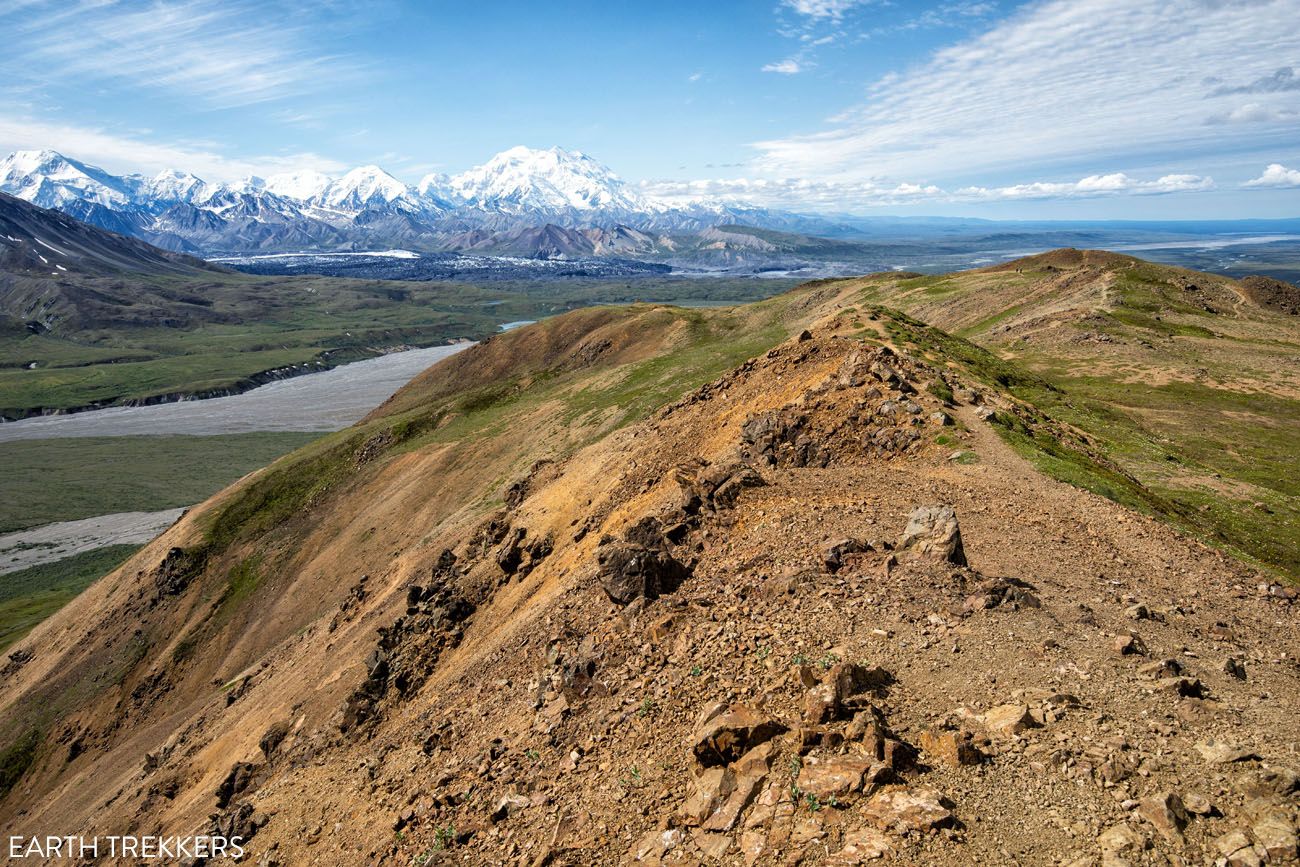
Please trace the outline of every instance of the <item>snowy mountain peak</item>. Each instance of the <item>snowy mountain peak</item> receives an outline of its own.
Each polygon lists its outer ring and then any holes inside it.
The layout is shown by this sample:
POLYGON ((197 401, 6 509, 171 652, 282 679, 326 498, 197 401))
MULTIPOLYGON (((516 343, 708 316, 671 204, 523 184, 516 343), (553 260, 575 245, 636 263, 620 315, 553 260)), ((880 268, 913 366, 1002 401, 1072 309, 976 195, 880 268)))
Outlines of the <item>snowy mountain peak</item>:
POLYGON ((19 150, 0 162, 0 190, 43 207, 56 207, 80 200, 111 207, 127 205, 133 201, 142 180, 138 176, 116 177, 101 169, 66 157, 54 150, 19 150))
POLYGON ((160 172, 147 184, 147 191, 153 198, 166 202, 189 202, 203 198, 208 186, 203 180, 189 172, 173 169, 168 169, 160 172))
POLYGON ((335 179, 318 171, 307 169, 299 171, 280 173, 271 176, 266 180, 265 189, 271 193, 301 202, 313 200, 321 196, 335 179))
POLYGON ((409 198, 411 191, 409 187, 376 165, 368 165, 353 169, 327 187, 321 198, 321 203, 329 207, 354 210, 361 210, 371 206, 392 204, 396 200, 409 198))
POLYGON ((533 210, 548 213, 560 213, 570 211, 617 210, 633 211, 645 209, 646 201, 606 167, 583 153, 556 147, 540 149, 517 146, 495 155, 485 164, 451 178, 451 188, 463 199, 476 206, 516 213, 533 210))

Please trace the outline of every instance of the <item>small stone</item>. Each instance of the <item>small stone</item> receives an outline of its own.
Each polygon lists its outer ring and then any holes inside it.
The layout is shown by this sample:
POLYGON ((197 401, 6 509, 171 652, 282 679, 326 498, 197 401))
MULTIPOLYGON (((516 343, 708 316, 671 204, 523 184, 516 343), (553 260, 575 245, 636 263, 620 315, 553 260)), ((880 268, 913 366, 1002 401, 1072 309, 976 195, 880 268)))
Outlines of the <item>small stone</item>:
POLYGON ((930 729, 921 734, 919 741, 922 751, 934 759, 954 767, 978 764, 984 757, 980 750, 972 743, 972 737, 969 732, 948 731, 936 729, 930 729))
POLYGON ((1252 750, 1239 745, 1211 738, 1196 744, 1194 748, 1209 764, 1227 764, 1259 758, 1252 750))
POLYGON ((1183 830, 1191 819, 1181 799, 1176 793, 1162 792, 1141 800, 1136 812, 1145 819, 1169 842, 1179 844, 1183 842, 1183 830))
POLYGON ((1121 656, 1128 655, 1145 655, 1147 651, 1145 644, 1140 637, 1134 634, 1129 634, 1125 635, 1117 635, 1112 642, 1112 647, 1115 652, 1121 656))
POLYGON ((1182 796, 1183 804, 1189 813, 1199 816, 1212 816, 1216 811, 1216 809, 1210 800, 1203 795, 1196 793, 1189 793, 1182 796))
POLYGON ((1247 674, 1246 669, 1242 661, 1234 657, 1230 657, 1225 660, 1223 668, 1224 673, 1244 682, 1247 678, 1247 674))
POLYGON ((993 708, 984 714, 982 718, 983 723, 989 731, 1005 736, 1021 733, 1030 729, 1039 727, 1039 723, 1035 720, 1026 705, 1014 704, 1008 704, 993 708))
POLYGON ((880 791, 869 800, 862 811, 865 818, 883 830, 893 830, 898 832, 921 831, 950 824, 954 818, 952 813, 944 806, 940 795, 932 789, 880 791))

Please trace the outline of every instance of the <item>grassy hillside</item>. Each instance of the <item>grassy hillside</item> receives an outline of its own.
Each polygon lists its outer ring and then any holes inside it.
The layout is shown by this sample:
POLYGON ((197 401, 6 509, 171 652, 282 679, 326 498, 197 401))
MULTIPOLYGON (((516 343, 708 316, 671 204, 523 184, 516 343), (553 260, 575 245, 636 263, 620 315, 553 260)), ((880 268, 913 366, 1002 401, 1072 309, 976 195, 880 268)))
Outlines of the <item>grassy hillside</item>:
POLYGON ((117 545, 86 552, 52 563, 39 565, 0 576, 0 652, 19 640, 38 624, 63 606, 92 583, 115 569, 139 548, 133 545, 117 545))
MULTIPOLYGON (((1255 305, 1235 281, 1108 253, 1057 251, 995 268, 939 276, 851 281, 863 302, 895 307, 982 347, 1034 377, 1038 385, 1020 381, 1011 389, 1055 420, 1087 433, 1112 461, 1169 504, 1180 524, 1297 580, 1300 574, 1300 399, 1300 319, 1255 305)), ((924 338, 937 352, 950 352, 952 341, 924 338)))
POLYGON ((57 521, 66 521, 123 511, 155 511, 192 505, 203 500, 241 476, 262 466, 320 436, 316 433, 263 433, 210 436, 133 436, 22 440, 0 443, 0 463, 5 467, 5 497, 0 503, 0 534, 57 521))

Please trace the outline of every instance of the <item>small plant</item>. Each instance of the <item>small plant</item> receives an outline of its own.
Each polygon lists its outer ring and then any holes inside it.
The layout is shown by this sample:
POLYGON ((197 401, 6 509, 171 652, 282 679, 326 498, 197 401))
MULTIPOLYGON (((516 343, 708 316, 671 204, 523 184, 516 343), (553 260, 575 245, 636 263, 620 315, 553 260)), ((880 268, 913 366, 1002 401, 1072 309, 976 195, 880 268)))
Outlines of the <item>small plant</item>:
POLYGON ((818 663, 821 668, 825 671, 828 670, 841 660, 837 655, 828 652, 818 663))
POLYGON ((525 751, 525 756, 535 763, 540 763, 540 754, 538 750, 530 748, 525 751))
POLYGON ((771 653, 771 645, 762 645, 756 650, 756 654, 759 660, 765 660, 771 653))
POLYGON ((811 661, 807 655, 801 652, 797 652, 791 657, 792 664, 801 666, 808 665, 811 661))
POLYGON ((951 388, 945 380, 941 379, 936 379, 927 386, 927 391, 942 402, 950 405, 955 402, 955 396, 951 388))
POLYGON ((698 664, 696 664, 691 667, 690 672, 691 676, 696 677, 702 675, 703 671, 702 667, 698 664))
POLYGON ((656 703, 651 697, 647 696, 643 700, 641 705, 637 713, 638 717, 643 719, 649 716, 656 708, 656 703))
POLYGON ((432 851, 440 851, 449 849, 455 841, 456 835, 454 826, 450 825, 445 825, 436 829, 435 834, 435 843, 432 851))
POLYGON ((819 798, 814 793, 807 793, 805 796, 805 802, 812 812, 819 812, 823 806, 819 798))

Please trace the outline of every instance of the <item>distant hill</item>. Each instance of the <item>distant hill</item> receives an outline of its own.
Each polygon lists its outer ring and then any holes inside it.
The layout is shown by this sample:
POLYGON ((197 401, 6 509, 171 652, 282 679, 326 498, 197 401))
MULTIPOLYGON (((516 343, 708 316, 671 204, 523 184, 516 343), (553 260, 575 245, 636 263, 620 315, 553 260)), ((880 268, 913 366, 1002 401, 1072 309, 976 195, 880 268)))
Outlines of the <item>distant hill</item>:
POLYGON ((202 272, 219 272, 225 270, 194 257, 165 251, 139 240, 101 229, 75 219, 59 211, 39 207, 4 193, 0 193, 0 255, 0 267, 5 273, 32 277, 59 276, 73 272, 101 276, 125 272, 192 276, 202 272))
POLYGON ((167 325, 195 319, 211 319, 211 301, 195 291, 181 291, 158 278, 202 278, 227 274, 226 270, 192 257, 161 250, 142 241, 94 227, 55 210, 41 208, 6 194, 0 194, 0 316, 23 323, 32 331, 111 325, 167 325))

